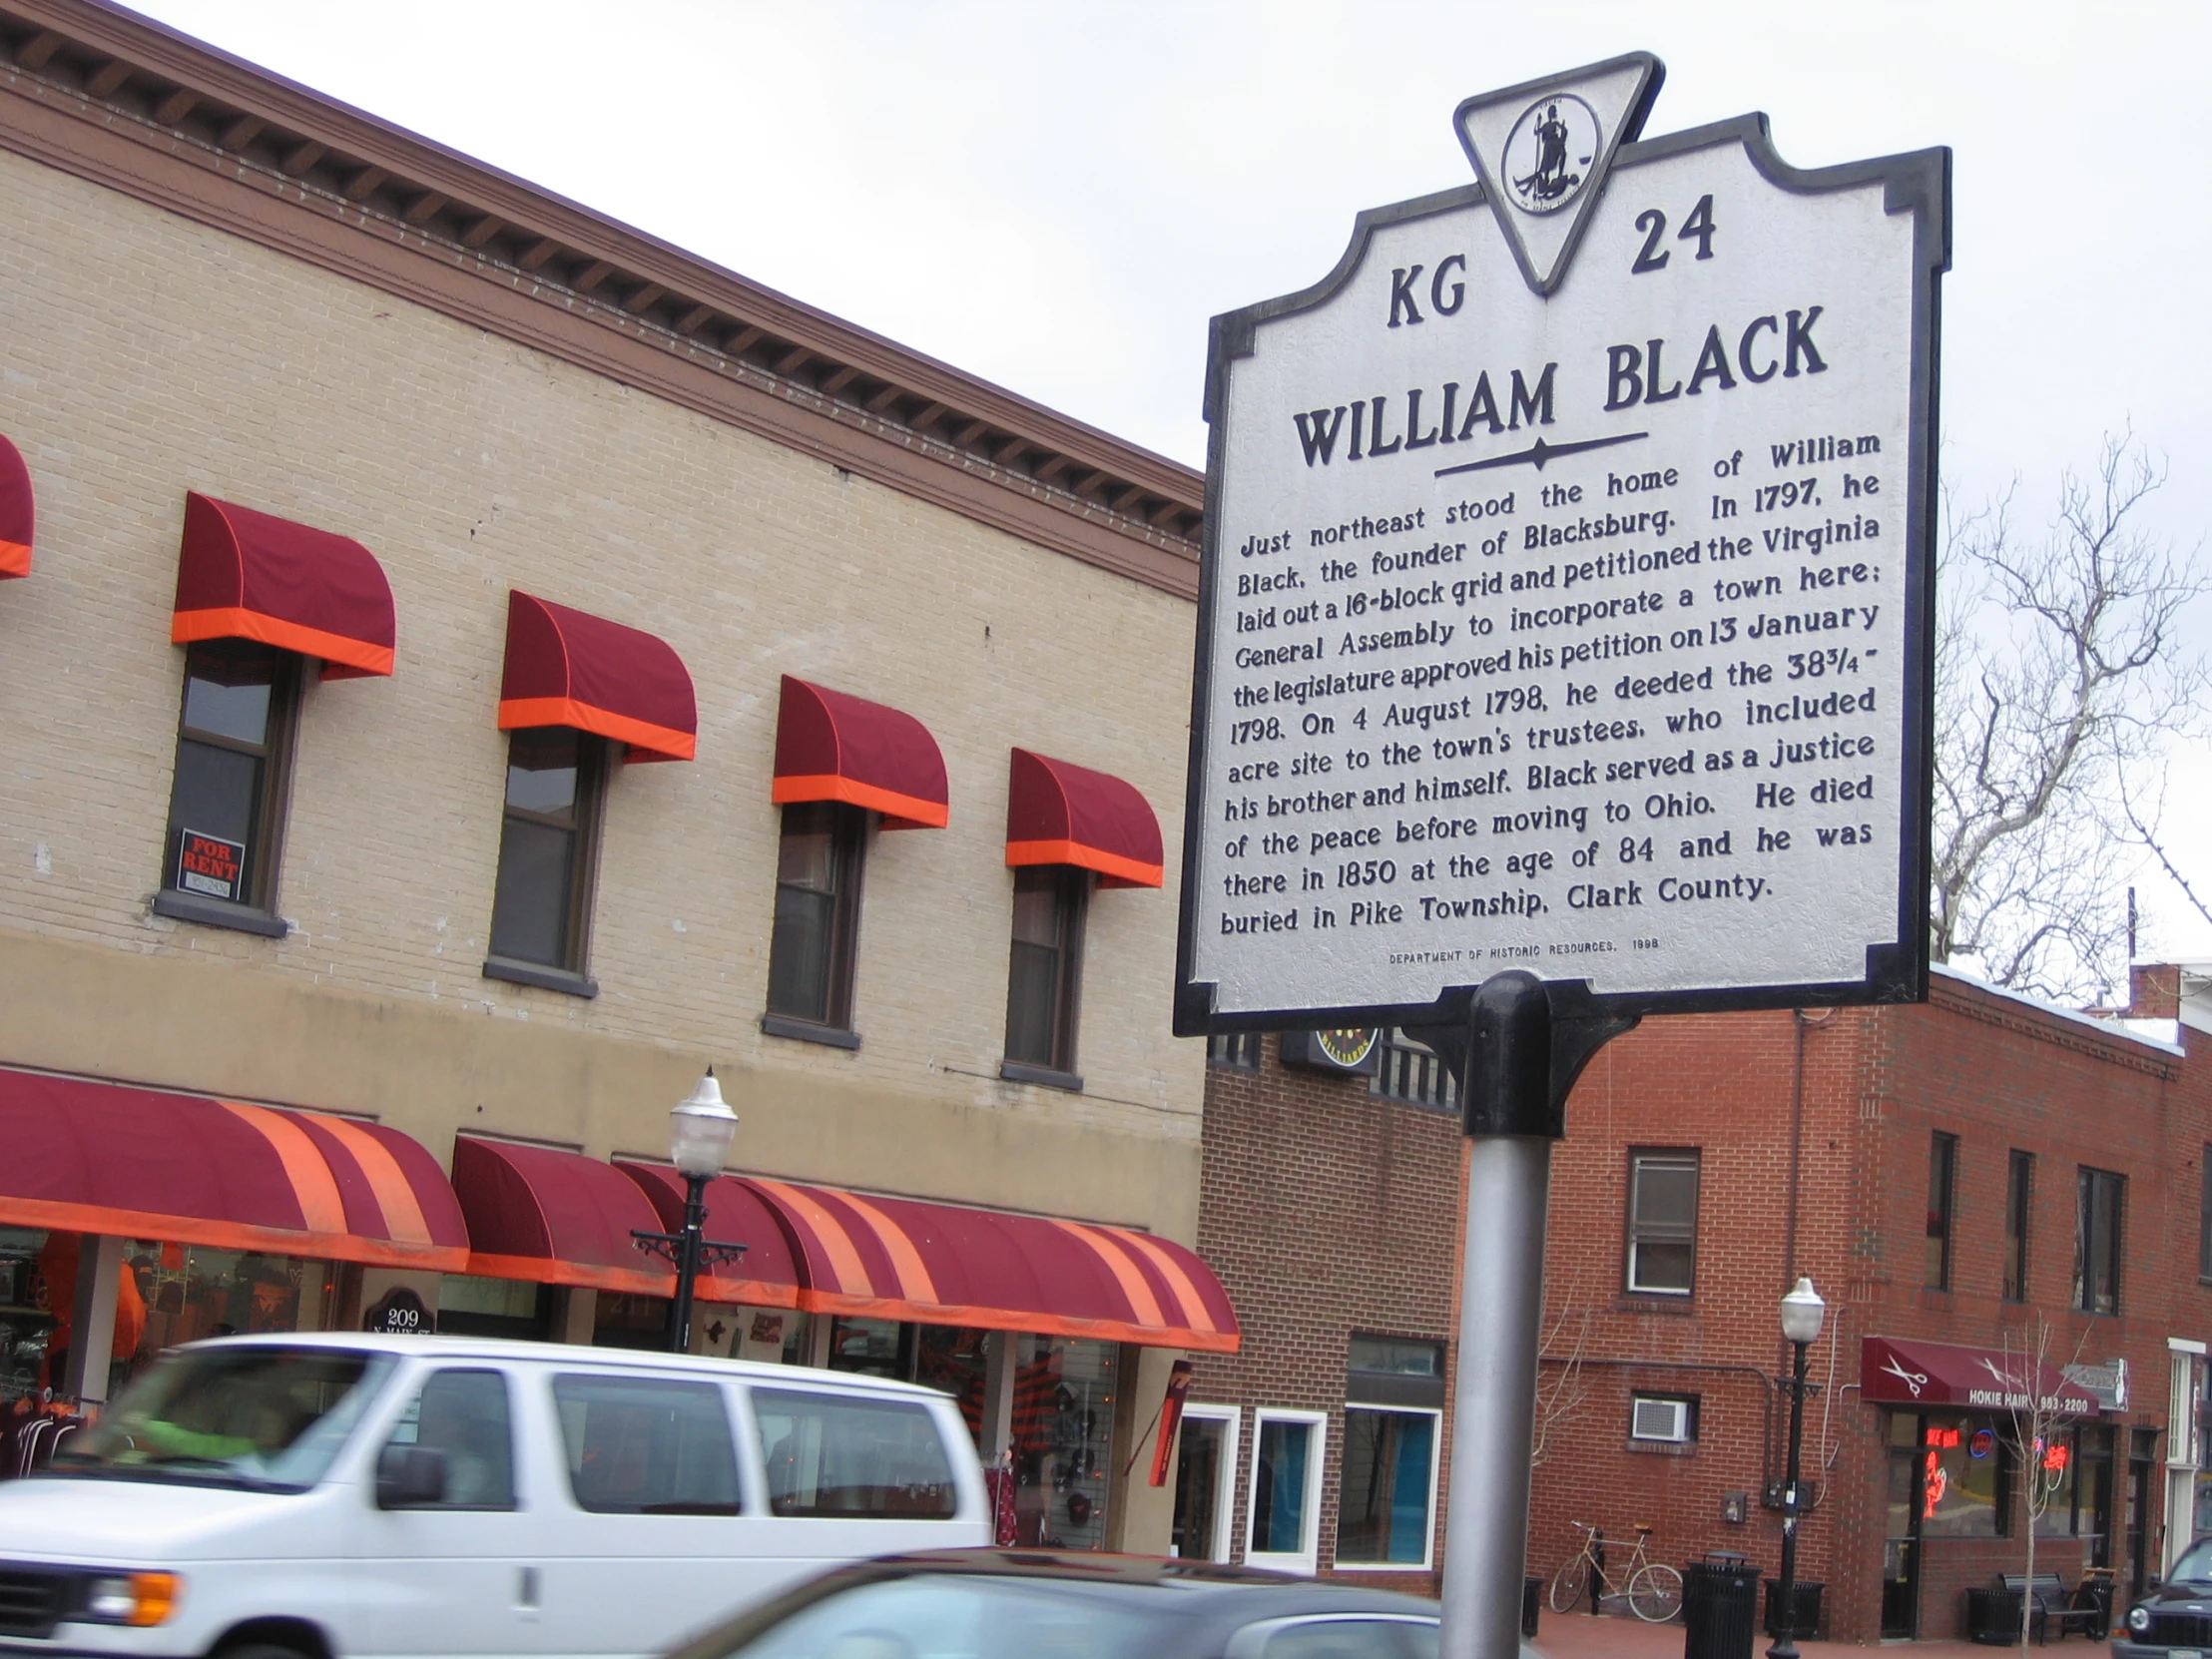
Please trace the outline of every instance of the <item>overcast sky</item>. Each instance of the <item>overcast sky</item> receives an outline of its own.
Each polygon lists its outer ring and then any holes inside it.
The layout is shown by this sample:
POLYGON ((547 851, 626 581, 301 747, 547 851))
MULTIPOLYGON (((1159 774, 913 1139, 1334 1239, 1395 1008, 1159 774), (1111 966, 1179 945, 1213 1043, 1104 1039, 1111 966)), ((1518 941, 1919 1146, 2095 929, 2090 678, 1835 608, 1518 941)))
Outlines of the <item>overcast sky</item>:
MULTIPOLYGON (((1201 383, 1209 315, 1313 282, 1337 261, 1358 210, 1464 183, 1470 176, 1448 119, 1461 96, 1642 47, 1669 70, 1647 134, 1764 109, 1783 157, 1804 167, 1946 143, 1955 149, 1954 269, 1944 287, 1941 411, 1945 476, 1969 500, 2021 478, 2022 520, 2044 525, 2059 469, 2091 460, 2101 432, 2129 423, 2172 467, 2155 526, 2186 548, 2212 520, 2212 218, 2206 214, 2204 84, 2212 5, 2185 3, 1766 3, 1300 0, 1126 4, 670 0, 633 10, 561 0, 147 0, 141 9, 189 33, 619 218, 760 280, 1178 459, 1202 465, 1201 383)), ((2199 891, 2212 895, 2212 747, 2176 758, 2169 821, 2199 891)), ((2212 958, 2212 930, 2146 872, 2146 950, 2212 958)))

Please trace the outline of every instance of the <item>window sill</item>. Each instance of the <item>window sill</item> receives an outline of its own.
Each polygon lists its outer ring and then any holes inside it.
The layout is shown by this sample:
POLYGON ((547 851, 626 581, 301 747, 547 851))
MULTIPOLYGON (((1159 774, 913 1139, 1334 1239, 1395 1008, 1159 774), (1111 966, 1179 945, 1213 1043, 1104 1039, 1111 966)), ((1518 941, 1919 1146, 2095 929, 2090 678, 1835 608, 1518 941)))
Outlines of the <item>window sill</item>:
POLYGON ((998 1072, 1001 1080, 1047 1087, 1080 1093, 1084 1087, 1082 1075, 1004 1059, 998 1072))
POLYGON ((285 918, 248 906, 164 888, 154 895, 151 906, 152 913, 171 919, 198 923, 279 939, 286 937, 291 927, 285 918))
POLYGON ((1629 1453, 1677 1457, 1690 1457, 1696 1455, 1697 1441, 1658 1441, 1629 1439, 1623 1446, 1623 1450, 1629 1453))
POLYGON ((598 983, 585 975, 501 957, 489 957, 482 963, 482 977, 526 985, 589 999, 599 995, 598 983))
POLYGON ((760 1027, 764 1034, 847 1050, 857 1050, 861 1044, 859 1033, 772 1013, 765 1013, 761 1016, 760 1027))

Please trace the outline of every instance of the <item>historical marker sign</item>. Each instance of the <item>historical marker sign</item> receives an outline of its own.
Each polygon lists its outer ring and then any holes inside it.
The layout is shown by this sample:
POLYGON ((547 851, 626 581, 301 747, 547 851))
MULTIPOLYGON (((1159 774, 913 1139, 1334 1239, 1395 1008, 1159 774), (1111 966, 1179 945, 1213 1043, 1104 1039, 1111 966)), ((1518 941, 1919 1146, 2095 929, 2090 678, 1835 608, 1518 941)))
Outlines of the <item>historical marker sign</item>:
POLYGON ((1948 152, 1937 150, 1804 173, 1781 162, 1758 115, 1637 143, 1661 72, 1642 54, 1466 102, 1456 120, 1479 184, 1363 215, 1341 266, 1315 288, 1215 319, 1208 396, 1211 439, 1177 1026, 1401 1024, 1458 987, 1519 966, 1629 1011, 1915 998, 1925 993, 1937 277, 1947 265, 1948 152))

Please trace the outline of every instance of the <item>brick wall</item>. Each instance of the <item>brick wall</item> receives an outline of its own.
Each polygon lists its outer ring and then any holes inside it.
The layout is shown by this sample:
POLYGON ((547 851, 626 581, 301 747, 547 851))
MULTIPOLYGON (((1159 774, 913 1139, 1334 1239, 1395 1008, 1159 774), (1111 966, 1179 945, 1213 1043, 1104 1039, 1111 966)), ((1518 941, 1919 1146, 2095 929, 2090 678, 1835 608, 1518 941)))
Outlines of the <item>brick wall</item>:
MULTIPOLYGON (((1208 1068, 1199 1249, 1224 1282, 1241 1319, 1245 1347, 1236 1357, 1197 1356, 1191 1399, 1244 1407, 1232 1535, 1242 1560, 1251 1478, 1252 1406, 1280 1406, 1327 1411, 1330 1418, 1319 1537, 1321 1569, 1334 1569, 1349 1340, 1353 1333, 1443 1341, 1449 1337, 1455 1303, 1454 1258, 1459 1229, 1460 1151, 1456 1117, 1372 1097, 1365 1079, 1341 1079, 1279 1064, 1277 1039, 1269 1036, 1261 1071, 1208 1068)), ((1345 1575, 1367 1584, 1435 1594, 1434 1574, 1362 1571, 1345 1575)))

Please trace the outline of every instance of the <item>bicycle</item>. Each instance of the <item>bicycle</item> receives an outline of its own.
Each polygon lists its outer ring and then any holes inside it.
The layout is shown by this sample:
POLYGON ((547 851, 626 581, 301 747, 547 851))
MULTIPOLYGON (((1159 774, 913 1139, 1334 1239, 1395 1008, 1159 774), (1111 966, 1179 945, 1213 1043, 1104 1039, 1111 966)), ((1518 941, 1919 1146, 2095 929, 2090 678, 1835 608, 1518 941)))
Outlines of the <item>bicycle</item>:
MULTIPOLYGON (((1647 1544, 1654 1529, 1648 1525, 1636 1526, 1637 1538, 1625 1572, 1625 1591, 1631 1611, 1646 1622, 1665 1623, 1681 1611, 1683 1584, 1680 1573, 1670 1566, 1648 1559, 1647 1544)), ((1569 1523, 1585 1535, 1578 1551, 1558 1568, 1550 1584, 1547 1601, 1553 1613, 1566 1613, 1578 1603, 1594 1577, 1598 1586, 1593 1606, 1601 1606, 1610 1578, 1598 1561, 1597 1550, 1603 1533, 1595 1526, 1576 1521, 1569 1523)))

